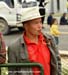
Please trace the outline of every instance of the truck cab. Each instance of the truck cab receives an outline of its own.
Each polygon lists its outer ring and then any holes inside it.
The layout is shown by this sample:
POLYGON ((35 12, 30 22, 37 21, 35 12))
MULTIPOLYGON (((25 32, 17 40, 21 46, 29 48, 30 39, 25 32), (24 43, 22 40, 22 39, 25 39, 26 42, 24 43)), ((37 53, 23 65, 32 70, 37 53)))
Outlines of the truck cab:
POLYGON ((0 32, 2 32, 4 34, 8 34, 10 32, 11 28, 18 27, 21 31, 22 27, 22 24, 17 24, 19 20, 20 22, 21 19, 21 12, 24 11, 24 10, 29 8, 30 7, 38 5, 36 4, 38 3, 34 0, 35 1, 26 2, 30 0, 0 0, 0 32), (32 5, 32 3, 33 3, 33 4, 32 5))

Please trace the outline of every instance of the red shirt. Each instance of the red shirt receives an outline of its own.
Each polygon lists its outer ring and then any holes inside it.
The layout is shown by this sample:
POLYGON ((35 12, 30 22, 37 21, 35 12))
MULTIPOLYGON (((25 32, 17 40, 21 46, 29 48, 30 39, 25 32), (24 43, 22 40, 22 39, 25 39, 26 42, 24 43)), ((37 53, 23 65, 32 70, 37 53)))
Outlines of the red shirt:
MULTIPOLYGON (((29 40, 30 39, 25 36, 27 35, 24 35, 24 38, 26 43, 29 56, 29 60, 32 62, 37 62, 41 64, 42 64, 42 65, 44 69, 44 75, 50 75, 50 52, 48 47, 47 46, 46 41, 41 33, 38 38, 39 39, 38 44, 34 43, 29 40)), ((33 70, 37 72, 38 71, 36 67, 35 69, 33 70)), ((40 75, 36 73, 37 74, 34 73, 34 75, 40 75)))

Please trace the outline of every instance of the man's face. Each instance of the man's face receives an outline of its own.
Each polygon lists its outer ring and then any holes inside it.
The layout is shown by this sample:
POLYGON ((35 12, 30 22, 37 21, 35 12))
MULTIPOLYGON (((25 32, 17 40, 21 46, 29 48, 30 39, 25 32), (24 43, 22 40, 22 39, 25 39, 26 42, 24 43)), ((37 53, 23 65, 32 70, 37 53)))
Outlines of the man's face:
POLYGON ((38 19, 34 19, 26 23, 26 24, 25 28, 28 33, 34 36, 35 36, 39 35, 42 29, 42 25, 41 18, 36 18, 38 19))

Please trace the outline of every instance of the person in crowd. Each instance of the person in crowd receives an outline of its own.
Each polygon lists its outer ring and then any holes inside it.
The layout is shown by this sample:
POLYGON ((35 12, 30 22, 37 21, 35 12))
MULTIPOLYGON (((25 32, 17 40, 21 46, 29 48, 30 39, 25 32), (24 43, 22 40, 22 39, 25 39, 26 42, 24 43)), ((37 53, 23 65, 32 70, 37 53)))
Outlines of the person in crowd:
MULTIPOLYGON (((44 75, 61 75, 61 63, 60 56, 58 50, 56 46, 54 37, 51 36, 47 34, 44 34, 42 31, 42 21, 41 19, 42 15, 41 17, 39 13, 39 9, 38 7, 34 7, 32 8, 31 8, 23 12, 21 20, 21 24, 22 23, 24 28, 24 32, 22 34, 19 39, 16 40, 13 44, 8 47, 8 63, 22 63, 29 62, 34 63, 32 62, 38 63, 42 65, 44 70, 44 75)), ((39 70, 39 68, 37 67, 30 68, 29 66, 29 68, 27 67, 28 68, 20 67, 22 68, 18 67, 19 68, 15 67, 14 68, 12 67, 10 68, 9 69, 9 75, 39 75, 41 74, 37 73, 39 70), (23 73, 20 73, 21 72, 23 73)))
POLYGON ((65 14, 64 12, 60 19, 60 25, 68 25, 67 16, 66 12, 65 14))
POLYGON ((59 38, 60 32, 58 28, 58 22, 56 18, 53 18, 51 27, 50 28, 50 33, 54 36, 56 41, 56 45, 60 44, 59 43, 59 38))
POLYGON ((0 32, 0 64, 1 64, 5 63, 6 59, 6 48, 5 43, 3 39, 3 36, 0 32))
POLYGON ((52 21, 53 17, 53 13, 49 13, 51 14, 47 17, 47 24, 51 26, 52 21))
MULTIPOLYGON (((0 31, 0 64, 2 64, 6 62, 6 48, 5 43, 3 39, 3 36, 0 31)), ((1 75, 1 67, 0 69, 0 75, 1 75)))
POLYGON ((45 15, 45 3, 44 5, 45 0, 37 0, 39 3, 39 11, 41 16, 44 15, 42 18, 42 23, 44 23, 45 15))

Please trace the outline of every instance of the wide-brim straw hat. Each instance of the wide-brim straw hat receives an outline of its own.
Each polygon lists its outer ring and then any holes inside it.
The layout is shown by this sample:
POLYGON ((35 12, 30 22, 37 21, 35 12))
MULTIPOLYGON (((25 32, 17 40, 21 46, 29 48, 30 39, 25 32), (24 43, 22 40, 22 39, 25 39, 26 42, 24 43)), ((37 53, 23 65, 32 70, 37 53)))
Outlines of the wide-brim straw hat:
POLYGON ((45 15, 41 16, 39 12, 39 7, 37 6, 33 7, 27 8, 26 9, 22 11, 21 17, 21 21, 18 23, 23 22, 29 21, 34 19, 43 17, 45 15))

